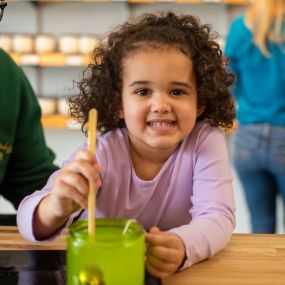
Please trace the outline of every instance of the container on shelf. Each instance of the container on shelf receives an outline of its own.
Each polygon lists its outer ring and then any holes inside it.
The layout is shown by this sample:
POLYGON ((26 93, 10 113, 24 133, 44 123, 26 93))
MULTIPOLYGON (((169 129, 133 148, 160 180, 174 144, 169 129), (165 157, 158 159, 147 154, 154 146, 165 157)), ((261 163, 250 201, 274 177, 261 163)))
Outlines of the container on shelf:
POLYGON ((35 38, 35 51, 38 53, 48 53, 55 52, 56 50, 56 41, 54 37, 50 35, 46 35, 42 34, 43 35, 37 35, 35 38))
POLYGON ((79 52, 79 45, 78 36, 74 35, 64 35, 59 38, 59 51, 63 53, 70 54, 75 54, 79 52))
POLYGON ((40 59, 40 66, 44 67, 53 66, 51 67, 60 66, 65 66, 65 56, 63 53, 57 52, 53 52, 55 53, 49 53, 41 54, 39 55, 40 59))
POLYGON ((37 66, 39 64, 40 60, 39 55, 37 54, 33 54, 27 53, 29 54, 22 54, 20 57, 20 62, 18 62, 22 65, 26 65, 33 66, 31 65, 37 66))
POLYGON ((42 111, 42 115, 48 115, 55 114, 57 110, 57 102, 56 98, 43 97, 39 97, 38 100, 40 106, 42 111))
POLYGON ((79 38, 79 52, 83 54, 89 53, 93 51, 95 47, 97 47, 99 45, 100 41, 100 39, 96 37, 92 36, 84 35, 80 37, 79 38))
POLYGON ((1 48, 7 52, 10 52, 12 47, 12 40, 10 35, 4 34, 0 34, 0 48, 1 48))
POLYGON ((23 53, 33 53, 34 51, 34 40, 32 35, 28 35, 22 34, 21 35, 17 35, 13 36, 12 41, 12 49, 14 52, 23 53))
POLYGON ((65 98, 59 98, 57 101, 57 112, 62 115, 69 115, 69 107, 67 103, 67 98, 63 97, 65 98))
POLYGON ((83 55, 79 54, 66 54, 65 57, 65 61, 64 65, 67 66, 83 66, 85 63, 85 59, 83 55))

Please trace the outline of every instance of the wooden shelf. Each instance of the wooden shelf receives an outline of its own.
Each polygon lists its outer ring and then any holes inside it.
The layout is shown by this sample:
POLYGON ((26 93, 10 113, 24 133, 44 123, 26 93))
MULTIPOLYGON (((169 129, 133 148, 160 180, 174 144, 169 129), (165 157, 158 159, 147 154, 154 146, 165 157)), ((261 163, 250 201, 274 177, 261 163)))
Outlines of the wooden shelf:
POLYGON ((43 127, 47 129, 68 129, 73 130, 71 129, 78 130, 82 127, 80 125, 75 122, 72 118, 66 115, 54 114, 50 115, 46 115, 41 117, 43 118, 41 119, 43 127))
MULTIPOLYGON (((148 3, 150 4, 159 2, 166 3, 172 2, 177 3, 201 4, 206 3, 228 4, 238 5, 242 5, 249 4, 250 2, 250 0, 172 0, 174 1, 168 0, 164 0, 166 1, 160 0, 129 0, 124 2, 135 3, 148 3)), ((88 2, 99 2, 101 1, 95 0, 88 0, 88 2)))
MULTIPOLYGON (((163 3, 168 3, 172 2, 177 3, 188 3, 199 4, 208 3, 227 4, 242 5, 251 3, 250 2, 250 0, 126 0, 122 0, 122 2, 126 2, 134 4, 144 4, 163 3)), ((86 0, 83 2, 91 2, 95 3, 108 2, 108 3, 117 2, 116 0, 86 0)), ((50 2, 48 1, 55 2, 62 2, 65 0, 41 0, 38 2, 50 2)))
MULTIPOLYGON (((177 0, 173 2, 180 3, 189 3, 198 4, 209 3, 224 4, 241 5, 245 5, 250 3, 250 0, 177 0)), ((135 0, 137 2, 141 2, 145 0, 143 0, 135 0)), ((158 2, 156 1, 155 1, 153 2, 158 2)), ((159 2, 161 2, 160 0, 159 2)))
MULTIPOLYGON (((120 2, 126 2, 134 4, 143 4, 164 3, 171 3, 169 2, 178 3, 191 3, 195 4, 208 3, 227 4, 240 5, 249 4, 251 0, 123 0, 120 2)), ((102 3, 111 3, 118 2, 118 0, 84 0, 80 2, 102 3)), ((72 0, 70 0, 38 0, 34 2, 43 3, 49 3, 68 2, 72 0)))
MULTIPOLYGON (((178 3, 188 3, 199 4, 208 3, 227 4, 242 5, 251 3, 250 2, 250 0, 129 0, 125 1, 121 1, 135 4, 137 3, 138 4, 144 3, 145 4, 150 3, 148 4, 159 3, 167 3, 171 2, 178 3)), ((117 2, 116 0, 112 1, 113 0, 85 0, 85 2, 117 2)))
POLYGON ((58 52, 53 53, 39 54, 23 54, 11 52, 9 54, 18 65, 38 66, 43 67, 52 67, 75 66, 85 66, 89 64, 90 62, 90 55, 88 54, 66 54, 58 52))
POLYGON ((242 5, 245 5, 250 4, 251 1, 249 0, 223 0, 223 3, 226 4, 242 5))

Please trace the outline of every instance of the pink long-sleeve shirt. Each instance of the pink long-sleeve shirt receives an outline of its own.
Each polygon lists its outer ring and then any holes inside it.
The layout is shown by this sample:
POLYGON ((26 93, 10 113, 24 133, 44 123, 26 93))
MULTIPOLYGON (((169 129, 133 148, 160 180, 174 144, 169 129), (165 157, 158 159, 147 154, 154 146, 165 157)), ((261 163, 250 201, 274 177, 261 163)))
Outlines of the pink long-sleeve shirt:
MULTIPOLYGON (((185 244, 187 259, 183 267, 184 268, 211 256, 223 248, 229 242, 235 223, 234 212, 235 208, 232 187, 232 179, 225 140, 219 129, 210 127, 207 123, 197 123, 191 133, 169 158, 155 178, 150 181, 144 181, 137 176, 133 167, 130 154, 127 129, 118 129, 97 137, 97 147, 96 156, 103 169, 101 174, 102 186, 97 193, 96 217, 135 218, 147 230, 153 226, 157 226, 162 230, 168 230, 175 233, 181 237, 185 244)), ((41 191, 37 191, 23 200, 18 210, 17 220, 20 233, 27 239, 35 241, 33 230, 33 216, 35 209, 41 200, 51 191, 57 172, 55 172, 50 178, 47 184, 41 191)), ((66 227, 70 225, 72 221, 80 212, 80 210, 72 215, 67 223, 66 227)), ((80 219, 87 219, 87 211, 81 211, 80 219)), ((85 144, 80 148, 86 148, 85 144)))

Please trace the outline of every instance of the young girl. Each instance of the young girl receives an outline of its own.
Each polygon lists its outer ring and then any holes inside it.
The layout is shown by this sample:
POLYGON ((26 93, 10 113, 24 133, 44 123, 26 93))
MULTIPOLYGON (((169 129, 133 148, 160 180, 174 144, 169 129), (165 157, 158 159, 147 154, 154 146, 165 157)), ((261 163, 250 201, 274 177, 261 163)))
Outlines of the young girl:
POLYGON ((49 239, 60 233, 63 228, 69 226, 75 218, 87 218, 88 183, 93 184, 97 189, 96 217, 136 218, 148 232, 145 236, 147 244, 146 267, 153 276, 162 278, 211 256, 224 247, 229 241, 235 224, 232 180, 225 141, 222 133, 218 127, 228 128, 232 126, 235 110, 228 88, 233 81, 233 76, 226 71, 226 63, 208 25, 201 25, 194 16, 178 16, 170 13, 166 15, 147 14, 133 23, 128 22, 112 32, 102 46, 95 49, 93 56, 95 62, 88 69, 83 80, 79 83, 80 95, 70 100, 72 113, 85 127, 88 119, 88 111, 94 107, 98 110, 98 129, 101 133, 97 139, 96 158, 89 153, 85 143, 61 170, 52 175, 45 187, 22 201, 18 214, 18 222, 19 230, 25 238, 32 240, 44 240, 49 239))

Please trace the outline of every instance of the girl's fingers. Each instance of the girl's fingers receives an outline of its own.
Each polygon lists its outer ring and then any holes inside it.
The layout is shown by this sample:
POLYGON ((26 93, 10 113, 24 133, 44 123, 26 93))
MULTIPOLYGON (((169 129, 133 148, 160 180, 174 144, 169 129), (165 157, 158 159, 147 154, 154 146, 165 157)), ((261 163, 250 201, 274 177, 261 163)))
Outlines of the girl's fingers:
POLYGON ((151 246, 153 247, 149 247, 147 253, 151 254, 149 255, 151 256, 155 256, 162 262, 172 263, 172 264, 176 263, 178 259, 176 255, 177 255, 177 250, 171 248, 167 248, 163 246, 151 246))
POLYGON ((87 208, 88 206, 88 198, 86 198, 86 196, 81 194, 81 193, 76 190, 78 189, 73 188, 69 188, 68 191, 69 193, 72 197, 72 202, 76 203, 78 205, 82 208, 87 208))
POLYGON ((164 278, 171 275, 172 274, 176 271, 179 265, 179 261, 178 263, 176 258, 172 255, 174 250, 168 251, 166 248, 158 247, 160 248, 151 248, 151 250, 148 250, 146 256, 146 267, 150 274, 151 274, 159 278, 164 278))
POLYGON ((159 268, 154 264, 156 263, 153 261, 151 262, 148 260, 146 262, 146 268, 151 275, 157 278, 165 278, 170 275, 171 275, 172 272, 164 271, 163 269, 159 268), (153 264, 152 262, 153 262, 154 262, 153 264))
POLYGON ((149 253, 147 253, 147 262, 157 269, 157 270, 167 272, 171 272, 175 271, 176 267, 176 264, 171 262, 160 259, 159 257, 153 254, 149 253))
POLYGON ((80 207, 85 208, 87 207, 86 197, 80 193, 77 189, 73 187, 69 184, 64 183, 62 180, 55 184, 55 187, 50 196, 51 202, 52 202, 52 206, 57 216, 64 216, 72 214, 72 213, 80 208, 80 207))
POLYGON ((66 171, 62 177, 61 176, 61 180, 64 184, 69 185, 69 188, 73 188, 77 190, 82 196, 88 196, 89 186, 88 181, 79 173, 75 173, 70 171, 66 171))
POLYGON ((162 279, 167 277, 171 275, 166 272, 163 272, 159 271, 155 268, 148 264, 146 264, 146 268, 149 273, 156 278, 158 278, 162 279))
POLYGON ((146 242, 148 247, 161 246, 170 249, 172 249, 185 252, 185 247, 182 239, 176 234, 169 232, 157 231, 157 227, 155 227, 151 229, 149 233, 145 233, 146 242))
POLYGON ((167 232, 159 232, 159 233, 152 234, 154 233, 147 233, 145 234, 146 240, 149 245, 154 245, 152 246, 159 245, 173 248, 177 248, 177 235, 167 232))
POLYGON ((88 207, 87 206, 88 196, 86 193, 82 193, 82 191, 84 192, 88 192, 85 190, 80 189, 80 191, 69 183, 64 183, 66 182, 62 180, 57 184, 55 186, 54 191, 51 195, 55 197, 61 201, 63 207, 74 202, 84 208, 88 207), (65 203, 62 201, 66 201, 65 203))
POLYGON ((146 242, 147 246, 147 261, 153 270, 156 270, 162 272, 167 272, 170 274, 174 273, 181 264, 185 256, 185 249, 184 244, 181 238, 177 235, 173 233, 159 231, 157 228, 152 228, 149 233, 145 233, 146 242))
POLYGON ((100 172, 100 166, 98 165, 94 165, 90 164, 90 162, 86 160, 76 160, 68 165, 66 169, 66 171, 70 171, 72 172, 79 173, 88 180, 91 185, 98 188, 101 186, 101 180, 99 172, 100 172))
POLYGON ((80 150, 75 156, 75 160, 87 160, 92 164, 96 163, 97 162, 96 157, 87 150, 80 150))
POLYGON ((98 164, 94 155, 85 150, 77 152, 76 159, 65 166, 60 172, 58 176, 55 181, 51 194, 51 198, 52 204, 55 210, 58 215, 63 215, 70 214, 77 210, 81 207, 86 209, 88 206, 88 202, 89 184, 98 189, 101 185, 101 181, 100 174, 101 168, 98 164))

